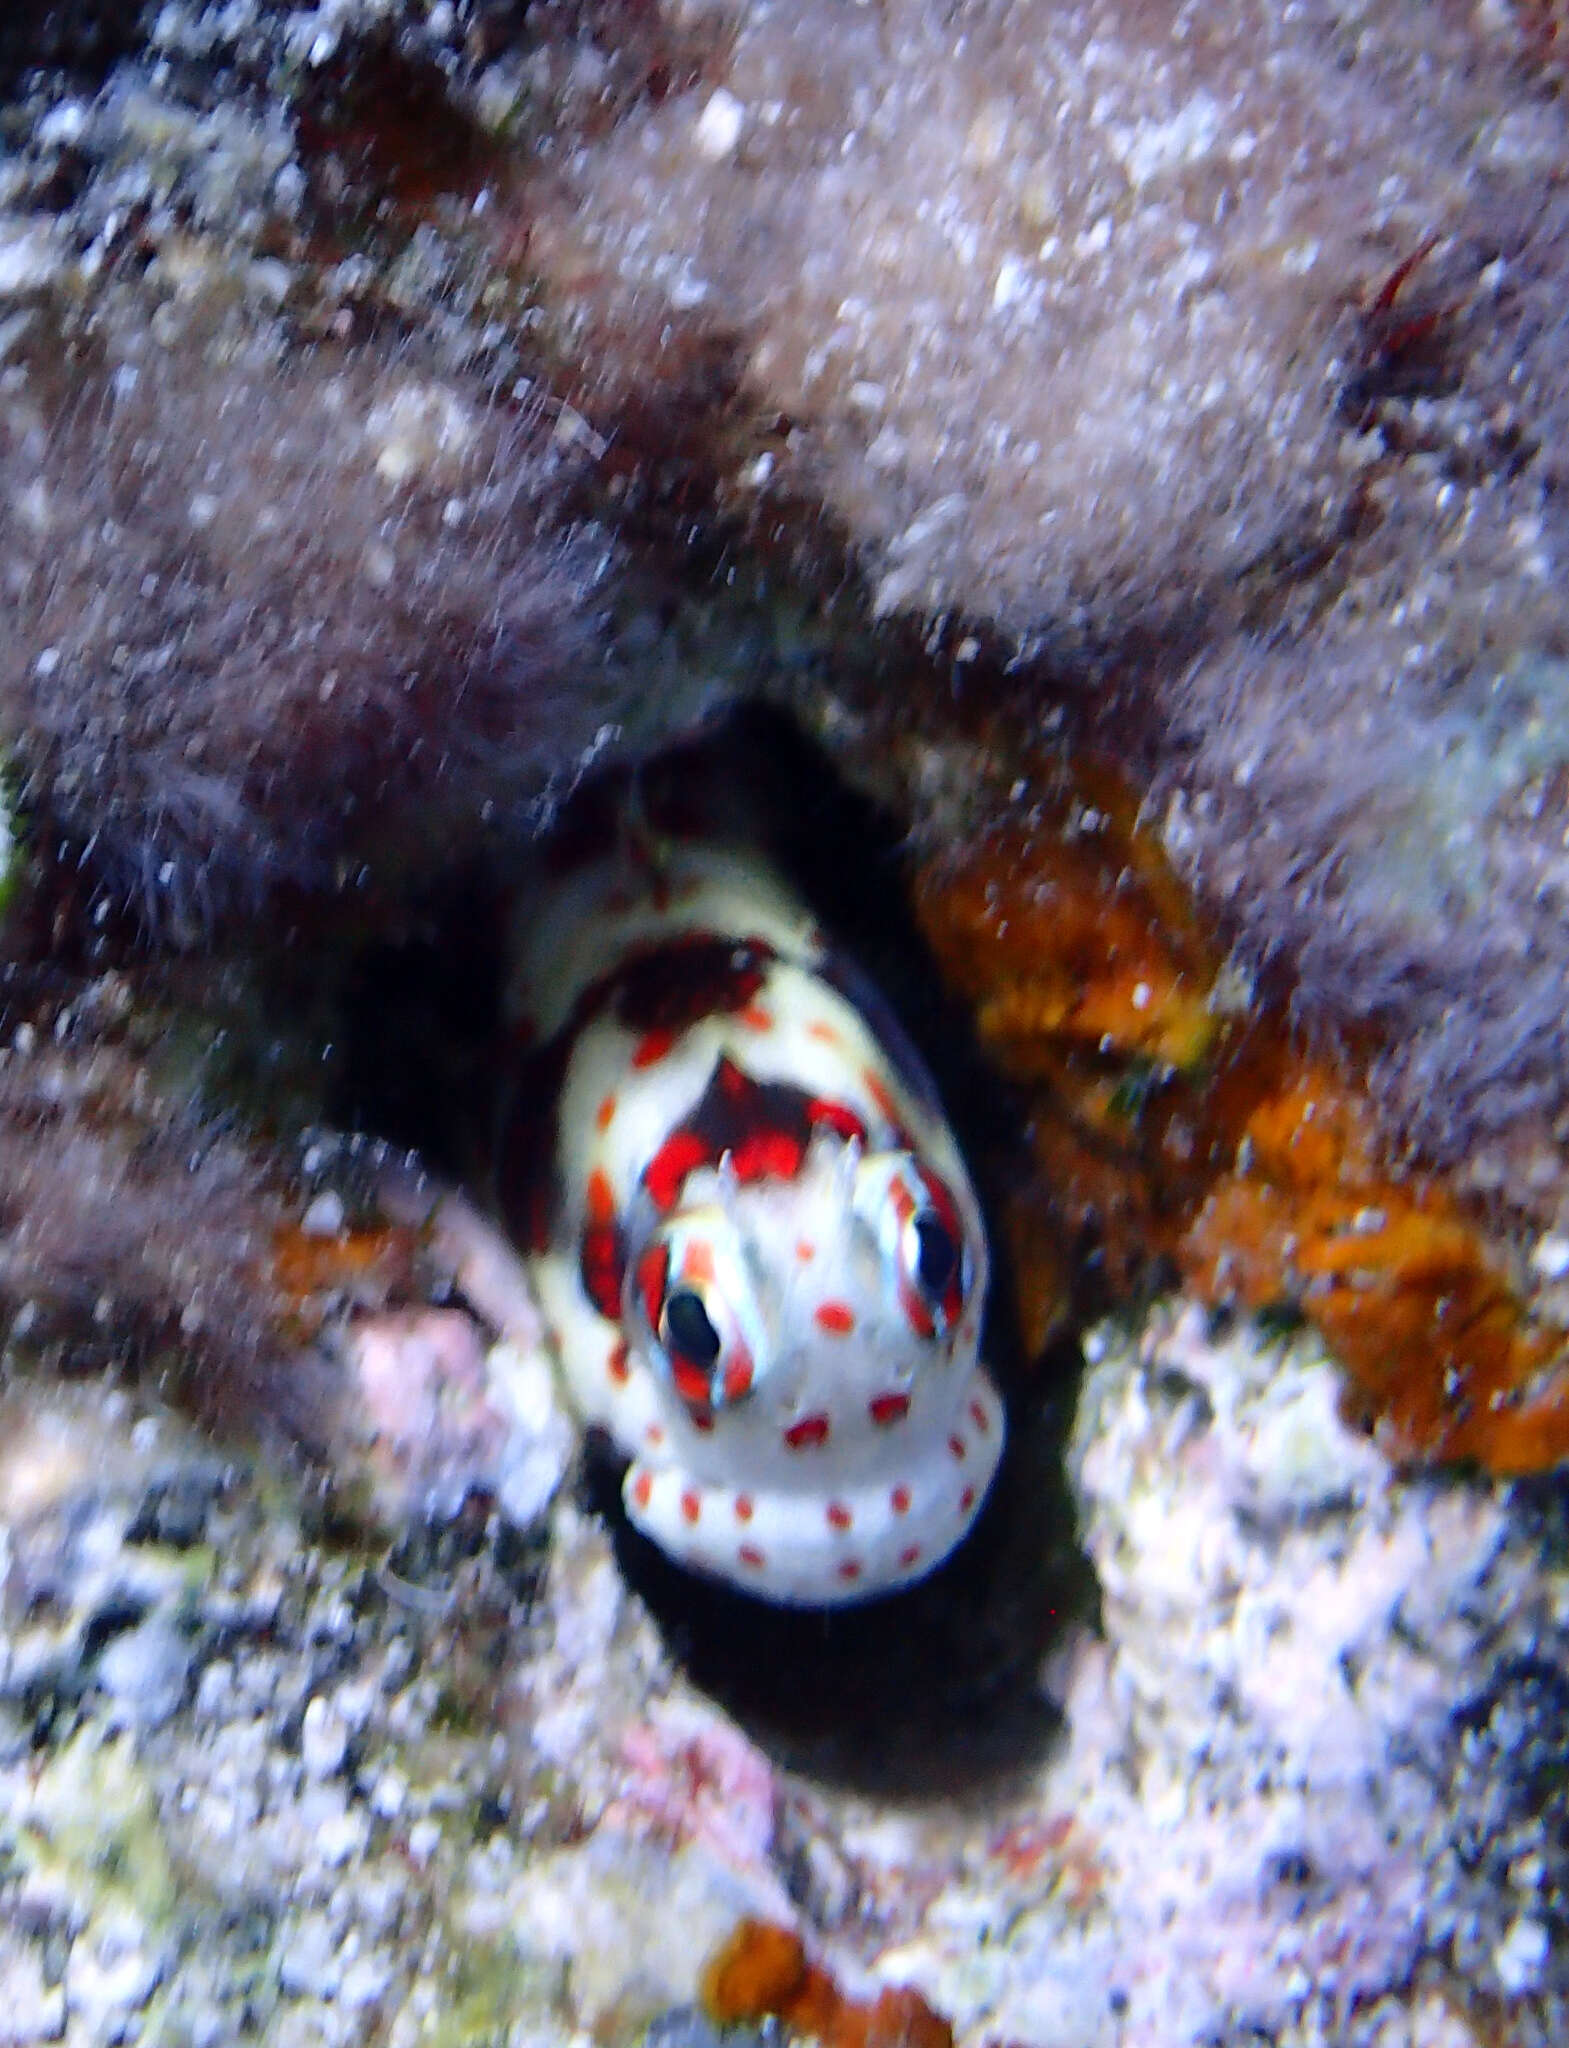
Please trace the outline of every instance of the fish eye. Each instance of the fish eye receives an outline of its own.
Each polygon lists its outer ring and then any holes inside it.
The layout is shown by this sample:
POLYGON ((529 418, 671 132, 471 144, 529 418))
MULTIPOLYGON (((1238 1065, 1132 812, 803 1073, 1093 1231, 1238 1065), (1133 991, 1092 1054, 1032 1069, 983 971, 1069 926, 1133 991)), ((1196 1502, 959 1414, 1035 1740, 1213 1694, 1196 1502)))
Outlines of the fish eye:
POLYGON ((652 1340, 653 1361, 696 1419, 706 1426, 717 1411, 748 1396, 762 1368, 761 1329, 731 1225, 718 1211, 696 1210, 666 1222, 648 1243, 633 1266, 634 1302, 652 1340))
POLYGON ((694 1287, 680 1287, 666 1297, 660 1321, 659 1335, 667 1350, 705 1372, 710 1372, 722 1349, 722 1339, 700 1293, 694 1287))
POLYGON ((914 1217, 911 1224, 917 1243, 913 1265, 915 1278, 925 1297, 940 1301, 958 1265, 959 1253, 951 1233, 935 1212, 922 1212, 914 1217))
POLYGON ((945 1337, 959 1319, 970 1288, 972 1269, 957 1205, 948 1186, 909 1152, 869 1156, 858 1168, 855 1207, 875 1231, 889 1277, 890 1291, 914 1333, 925 1339, 945 1337))
POLYGON ((956 1210, 948 1190, 935 1176, 917 1168, 921 1206, 912 1206, 900 1223, 898 1247, 897 1292, 906 1317, 919 1336, 945 1337, 959 1319, 968 1289, 956 1210))

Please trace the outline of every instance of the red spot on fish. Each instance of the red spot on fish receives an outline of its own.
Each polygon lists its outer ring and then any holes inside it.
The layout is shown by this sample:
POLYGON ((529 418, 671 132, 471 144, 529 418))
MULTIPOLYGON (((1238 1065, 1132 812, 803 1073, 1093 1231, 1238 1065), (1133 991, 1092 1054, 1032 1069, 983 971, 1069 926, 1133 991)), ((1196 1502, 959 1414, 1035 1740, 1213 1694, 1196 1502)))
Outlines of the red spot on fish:
POLYGON ((898 1561, 901 1568, 908 1569, 920 1560, 921 1546, 913 1544, 905 1547, 899 1554, 898 1561))
MULTIPOLYGON (((498 1150, 498 1178, 502 1209, 514 1239, 530 1250, 545 1251, 555 1235, 562 1195, 557 1171, 558 1111, 564 1081, 583 1034, 607 1011, 638 1039, 632 1062, 641 1067, 662 1058, 686 1029, 705 1016, 745 1009, 764 985, 772 951, 765 942, 691 933, 636 951, 579 995, 567 1020, 545 1044, 530 1048, 533 1026, 520 1023, 512 1039, 516 1065, 511 1100, 498 1150)), ((667 1194, 654 1196, 663 1209, 675 1201, 682 1175, 678 1174, 667 1194)), ((721 1153, 701 1141, 695 1157, 716 1162, 721 1153)))
POLYGON ((651 1447, 658 1448, 664 1444, 666 1432, 661 1424, 649 1424, 645 1430, 645 1440, 651 1447))
POLYGON ((744 1185, 765 1178, 793 1180, 799 1172, 805 1153, 805 1146, 795 1134, 782 1129, 762 1129, 749 1132, 730 1151, 731 1162, 738 1181, 744 1185))
POLYGON ((602 1133, 607 1130, 614 1117, 616 1109, 616 1098, 614 1093, 609 1093, 601 1100, 596 1113, 596 1127, 602 1133))
POLYGON ((677 1200, 687 1175, 699 1164, 716 1162, 710 1159, 709 1148, 696 1131, 681 1128, 668 1137, 644 1172, 643 1182, 656 1206, 662 1212, 670 1210, 677 1200))
POLYGON ((989 1432, 989 1424, 986 1411, 982 1403, 978 1400, 973 1400, 970 1404, 969 1413, 978 1431, 983 1435, 989 1432))
POLYGON ((825 1098, 812 1098, 808 1107, 809 1118, 814 1128, 825 1127, 847 1142, 853 1139, 865 1144, 867 1135, 865 1123, 854 1111, 842 1104, 835 1103, 825 1098))
POLYGON ((733 1505, 733 1509, 736 1519, 744 1524, 752 1520, 755 1506, 750 1496, 743 1493, 736 1496, 733 1505))
POLYGON ((706 1409, 710 1398, 711 1389, 707 1372, 677 1354, 671 1356, 671 1374, 674 1385, 683 1402, 696 1409, 706 1409))
POLYGON ((912 1502, 911 1490, 905 1485, 901 1484, 891 1489, 890 1504, 895 1514, 903 1515, 909 1512, 912 1502))
POLYGON ((961 1495, 959 1504, 961 1512, 968 1513, 975 1505, 976 1493, 974 1487, 967 1487, 961 1495))
POLYGON ((689 1525, 694 1525, 700 1520, 701 1506, 698 1494, 694 1490, 688 1489, 682 1493, 680 1504, 682 1516, 689 1525))
POLYGON ((803 1264, 811 1262, 816 1257, 816 1246, 803 1238, 796 1242, 794 1249, 796 1259, 803 1264))
POLYGON ((713 1414, 706 1408, 695 1408, 691 1410, 689 1418, 693 1427, 701 1433, 707 1434, 712 1432, 715 1426, 713 1414))
POLYGON ((586 1189, 586 1217, 579 1260, 580 1276, 585 1292, 597 1311, 609 1321, 620 1316, 625 1263, 624 1247, 617 1223, 614 1193, 609 1180, 603 1171, 596 1168, 589 1176, 586 1189))
POLYGON ((859 1579, 861 1575, 862 1568, 859 1562, 852 1560, 846 1560, 837 1567, 837 1575, 841 1581, 852 1583, 859 1579))
POLYGON ((646 1510, 650 1501, 652 1490, 652 1475, 645 1471, 638 1474, 631 1488, 632 1499, 638 1508, 646 1510))
POLYGON ((826 1517, 829 1526, 839 1531, 847 1531, 852 1527, 853 1521, 851 1510, 842 1502, 834 1501, 827 1504, 826 1517))
POLYGON ((918 1172, 930 1200, 944 1226, 956 1241, 962 1236, 960 1220, 952 1193, 941 1178, 924 1167, 919 1167, 918 1172))
POLYGON ((580 1277, 586 1294, 598 1313, 608 1321, 614 1321, 620 1314, 624 1265, 619 1233, 613 1226, 590 1226, 585 1230, 580 1261, 580 1277))
POLYGON ((636 1270, 636 1281, 639 1297, 650 1326, 657 1330, 667 1282, 669 1260, 668 1247, 661 1242, 648 1246, 639 1258, 636 1270))
POLYGON ((773 1028, 774 1020, 772 1014, 760 1004, 751 1003, 737 1013, 737 1020, 748 1029, 758 1033, 765 1033, 773 1028))
POLYGON ((672 1048, 678 1035, 676 1031, 666 1028, 649 1030, 640 1038, 631 1056, 631 1064, 634 1069, 645 1070, 663 1059, 672 1048))
POLYGON ((611 1381, 617 1385, 625 1385, 630 1377, 629 1352, 627 1343, 623 1340, 616 1343, 609 1355, 607 1362, 607 1370, 611 1381))
POLYGON ((829 1418, 822 1414, 813 1414, 802 1418, 784 1431, 784 1441, 791 1450, 820 1447, 828 1442, 830 1434, 829 1418))
POLYGON ((901 1122, 898 1108, 886 1086, 874 1070, 868 1067, 863 1069, 862 1078, 868 1093, 880 1113, 890 1124, 898 1126, 901 1122))
POLYGON ((948 1439, 948 1447, 953 1457, 958 1461, 963 1461, 966 1455, 966 1446, 964 1440, 959 1435, 955 1434, 948 1439))
POLYGON ((757 1546, 747 1543, 739 1546, 737 1555, 740 1562, 753 1569, 761 1569, 765 1567, 766 1561, 764 1553, 757 1546))
POLYGON ((916 1335, 925 1340, 933 1337, 936 1329, 935 1321, 925 1303, 913 1289, 901 1280, 899 1291, 900 1304, 909 1325, 916 1335))
POLYGON ((835 1046, 840 1043, 839 1033, 834 1026, 822 1020, 814 1019, 805 1026, 806 1035, 825 1045, 835 1046))
POLYGON ((725 1368, 722 1380, 722 1388, 725 1400, 733 1402, 739 1401, 751 1390, 754 1374, 750 1357, 742 1355, 732 1360, 725 1368))
POLYGON ((847 1335, 853 1332, 856 1320, 854 1312, 847 1303, 829 1300, 819 1304, 814 1312, 814 1321, 826 1334, 847 1335))
POLYGON ((908 1413, 910 1405, 910 1396, 902 1392, 892 1392, 873 1397, 868 1406, 868 1412, 873 1423, 880 1427, 887 1427, 903 1419, 908 1413))
POLYGON ((713 1282, 715 1275, 715 1266, 712 1246, 706 1239, 689 1240, 684 1249, 680 1276, 685 1280, 706 1283, 713 1282))
POLYGON ((753 1081, 732 1059, 720 1057, 704 1094, 685 1122, 669 1135, 642 1176, 658 1208, 667 1209, 675 1203, 687 1175, 699 1165, 715 1165, 727 1158, 736 1177, 743 1184, 766 1178, 795 1179, 814 1131, 828 1128, 846 1137, 865 1133, 859 1117, 842 1105, 809 1096, 786 1083, 753 1081))

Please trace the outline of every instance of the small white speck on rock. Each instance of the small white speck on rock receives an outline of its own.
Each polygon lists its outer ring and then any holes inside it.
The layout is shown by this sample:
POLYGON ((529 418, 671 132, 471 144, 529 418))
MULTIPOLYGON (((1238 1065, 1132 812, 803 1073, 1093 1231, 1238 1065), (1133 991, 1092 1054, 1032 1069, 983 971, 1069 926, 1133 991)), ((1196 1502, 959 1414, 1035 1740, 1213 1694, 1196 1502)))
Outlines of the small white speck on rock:
POLYGON ((341 1196, 329 1189, 317 1195, 308 1205, 301 1218, 300 1228, 307 1236, 335 1237, 342 1231, 345 1220, 345 1208, 341 1196))
POLYGON ((997 310, 1005 310, 1023 298, 1028 288, 1029 274, 1026 266, 1015 257, 1009 256, 1003 260, 997 271, 992 296, 993 307, 997 310))
POLYGON ((409 1855, 418 1866, 423 1866, 429 1862, 439 1846, 441 1837, 440 1824, 428 1817, 414 1823, 409 1831, 407 1845, 409 1855))
POLYGON ((694 139, 701 154, 710 161, 719 162, 730 156, 739 142, 745 123, 745 108, 735 96, 721 87, 710 96, 698 118, 694 131, 694 139))
POLYGON ((1513 1998, 1529 1994, 1538 1987, 1549 1956, 1550 1946, 1548 1930, 1540 1920, 1522 1915, 1512 1922, 1504 1938, 1494 1950, 1493 1960, 1500 1984, 1506 1996, 1513 1998))
POLYGON ((87 2039, 113 2040, 124 2038, 117 2017, 144 2008, 163 1975, 160 1961, 143 1946, 145 1928, 128 1914, 96 1925, 86 1940, 73 1945, 69 1980, 71 2005, 88 2024, 87 2039))
POLYGON ((322 1779, 330 1777, 342 1768, 347 1753, 348 1729, 333 1704, 321 1695, 315 1695, 308 1704, 303 1718, 301 1734, 301 1752, 306 1771, 313 1778, 322 1779))
POLYGON ((378 1777, 372 1790, 370 1800, 373 1811, 381 1818, 394 1819, 401 1814, 407 1801, 408 1789, 406 1781, 396 1771, 385 1771, 378 1777))

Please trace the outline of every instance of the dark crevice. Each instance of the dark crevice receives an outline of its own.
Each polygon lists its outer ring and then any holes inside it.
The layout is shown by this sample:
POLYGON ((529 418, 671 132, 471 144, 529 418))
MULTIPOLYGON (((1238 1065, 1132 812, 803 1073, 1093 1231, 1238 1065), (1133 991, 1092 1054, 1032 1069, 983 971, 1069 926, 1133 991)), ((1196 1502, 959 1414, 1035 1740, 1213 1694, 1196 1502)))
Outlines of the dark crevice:
MULTIPOLYGON (((980 1523, 955 1557, 923 1583, 898 1595, 830 1613, 779 1609, 679 1569, 627 1525, 620 1506, 621 1461, 602 1443, 587 1464, 587 1496, 610 1524, 622 1567, 690 1671, 775 1752, 824 1776, 930 1794, 1020 1767, 1050 1739, 1055 1720, 1036 1683, 1041 1657, 1063 1622, 1092 1608, 1092 1576, 1076 1552, 1061 1454, 1080 1357, 1070 1339, 1043 1362, 1019 1356, 1013 1295, 998 1229, 992 1228, 994 1277, 984 1353, 1012 1397, 1011 1447, 980 1523)), ((901 822, 844 784, 820 749, 778 711, 756 704, 736 710, 699 738, 641 765, 639 800, 657 815, 690 813, 763 846, 882 996, 934 1076, 989 1210, 995 1211, 1021 1161, 1019 1109, 977 1051, 966 1014, 943 987, 910 913, 901 822)), ((489 1104, 497 1087, 506 923, 526 905, 528 885, 469 869, 430 892, 403 943, 377 945, 348 976, 333 1118, 419 1150, 443 1172, 484 1185, 489 1104)), ((585 789, 561 821, 564 836, 591 834, 627 798, 627 772, 585 789)))

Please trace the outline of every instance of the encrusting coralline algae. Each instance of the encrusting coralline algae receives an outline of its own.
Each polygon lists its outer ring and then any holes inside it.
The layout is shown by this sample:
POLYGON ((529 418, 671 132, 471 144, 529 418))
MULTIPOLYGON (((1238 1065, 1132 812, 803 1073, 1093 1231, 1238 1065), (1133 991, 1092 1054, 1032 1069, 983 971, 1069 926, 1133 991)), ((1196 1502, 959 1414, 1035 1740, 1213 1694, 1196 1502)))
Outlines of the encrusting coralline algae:
POLYGON ((1072 1628, 1039 1676, 1062 1730, 997 1783, 950 1781, 929 1757, 924 1797, 897 1800, 782 1765, 674 1672, 595 1522, 562 1502, 548 1547, 374 1560, 315 1534, 298 1497, 115 1391, 20 1385, 5 1397, 8 1621, 0 1696, 5 1981, 16 2040, 262 2028, 288 2042, 352 2040, 373 2015, 396 2042, 424 2040, 442 2016, 565 2042, 587 2025, 622 2039, 695 1992, 703 1959, 744 1915, 793 1920, 850 1986, 916 1984, 968 2040, 1165 2044, 1241 2033, 1285 2044, 1477 2042, 1460 1994, 1515 2012, 1513 2040, 1548 2042, 1564 1955, 1563 1812, 1539 1793, 1558 1735, 1546 1662, 1569 1591, 1541 1562, 1542 1525, 1495 1485, 1403 1480, 1336 1418, 1334 1371, 1313 1346, 1206 1336, 1193 1315, 1157 1320, 1140 1341, 1102 1331, 1068 1458, 1086 1542, 1104 1589, 1102 1629, 1072 1628))

